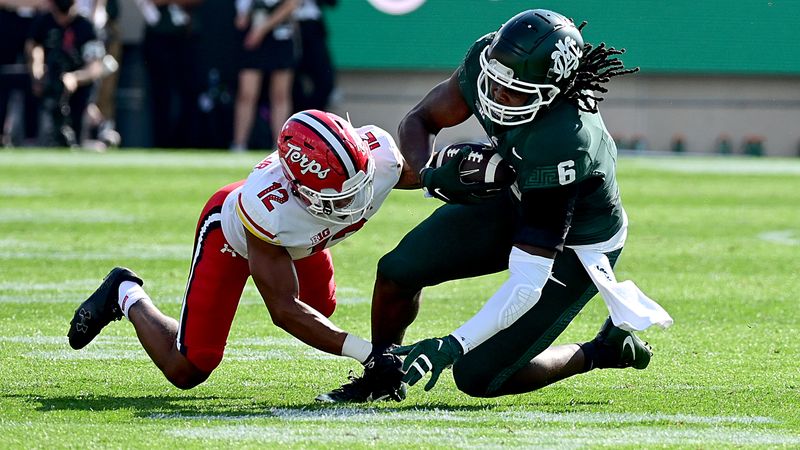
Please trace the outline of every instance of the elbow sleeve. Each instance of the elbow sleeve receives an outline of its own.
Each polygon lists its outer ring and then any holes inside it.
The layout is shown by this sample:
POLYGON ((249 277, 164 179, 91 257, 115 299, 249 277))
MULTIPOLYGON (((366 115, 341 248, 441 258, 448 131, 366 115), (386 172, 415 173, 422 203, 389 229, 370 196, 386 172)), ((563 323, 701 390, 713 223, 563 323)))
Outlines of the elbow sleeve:
POLYGON ((510 276, 506 281, 486 303, 480 311, 463 325, 452 333, 462 345, 465 353, 481 344, 503 329, 507 328, 531 309, 540 299, 542 290, 552 271, 553 260, 548 258, 529 254, 515 247, 511 252, 509 259, 509 266, 510 276))

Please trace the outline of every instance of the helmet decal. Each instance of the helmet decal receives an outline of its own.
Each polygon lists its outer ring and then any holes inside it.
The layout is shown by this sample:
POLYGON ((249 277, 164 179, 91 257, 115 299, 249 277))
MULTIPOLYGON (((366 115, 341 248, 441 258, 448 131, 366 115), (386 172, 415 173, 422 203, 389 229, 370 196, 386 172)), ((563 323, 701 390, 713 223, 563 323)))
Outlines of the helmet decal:
POLYGON ((570 78, 573 70, 577 69, 582 52, 577 43, 572 37, 567 36, 556 43, 556 50, 552 52, 551 57, 553 61, 553 72, 558 75, 555 82, 570 78))
POLYGON ((308 126, 312 131, 329 144, 335 155, 341 164, 345 168, 347 177, 353 177, 357 172, 353 158, 345 149, 345 145, 338 133, 334 133, 327 124, 307 112, 302 112, 293 116, 290 120, 296 120, 308 126))
POLYGON ((293 144, 291 142, 287 142, 288 151, 285 158, 289 161, 298 163, 301 169, 300 173, 305 174, 309 172, 316 174, 319 179, 325 179, 330 171, 330 167, 323 170, 321 164, 314 159, 310 159, 301 151, 301 147, 293 144))

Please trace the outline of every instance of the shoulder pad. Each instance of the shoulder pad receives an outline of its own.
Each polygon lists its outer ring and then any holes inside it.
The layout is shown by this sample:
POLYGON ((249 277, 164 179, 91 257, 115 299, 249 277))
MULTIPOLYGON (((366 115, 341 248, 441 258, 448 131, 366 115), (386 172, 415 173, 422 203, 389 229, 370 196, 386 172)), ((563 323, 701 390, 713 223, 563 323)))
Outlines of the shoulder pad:
POLYGON ((279 229, 279 214, 271 214, 266 205, 262 200, 257 193, 245 186, 237 195, 236 204, 236 211, 238 216, 244 227, 254 235, 269 243, 279 245, 280 241, 277 230, 279 229))

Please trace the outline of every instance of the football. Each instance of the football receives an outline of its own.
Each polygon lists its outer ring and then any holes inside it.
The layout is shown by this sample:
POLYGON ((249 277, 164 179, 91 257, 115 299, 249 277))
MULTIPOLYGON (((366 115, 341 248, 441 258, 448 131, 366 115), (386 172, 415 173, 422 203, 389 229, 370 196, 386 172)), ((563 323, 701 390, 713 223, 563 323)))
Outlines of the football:
POLYGON ((460 179, 465 184, 475 184, 480 183, 507 186, 511 185, 517 176, 513 167, 499 155, 490 144, 468 142, 451 144, 434 153, 431 160, 430 166, 436 168, 440 167, 457 155, 465 147, 469 147, 469 152, 462 161, 460 167, 460 179))

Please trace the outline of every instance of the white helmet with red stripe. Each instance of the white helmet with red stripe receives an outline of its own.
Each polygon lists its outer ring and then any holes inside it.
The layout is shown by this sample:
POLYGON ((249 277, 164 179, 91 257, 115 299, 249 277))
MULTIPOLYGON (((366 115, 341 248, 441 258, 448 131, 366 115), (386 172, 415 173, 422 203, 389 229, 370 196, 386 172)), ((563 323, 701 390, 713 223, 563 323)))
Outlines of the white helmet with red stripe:
POLYGON ((373 185, 375 162, 366 144, 349 122, 334 114, 316 110, 305 110, 292 115, 282 127, 278 141, 279 156, 285 175, 293 184, 296 194, 305 202, 310 213, 325 220, 339 224, 350 224, 362 219, 373 199, 373 185))

